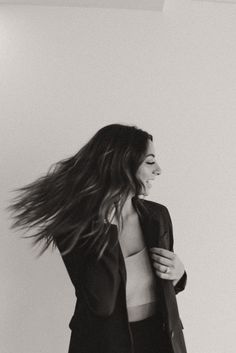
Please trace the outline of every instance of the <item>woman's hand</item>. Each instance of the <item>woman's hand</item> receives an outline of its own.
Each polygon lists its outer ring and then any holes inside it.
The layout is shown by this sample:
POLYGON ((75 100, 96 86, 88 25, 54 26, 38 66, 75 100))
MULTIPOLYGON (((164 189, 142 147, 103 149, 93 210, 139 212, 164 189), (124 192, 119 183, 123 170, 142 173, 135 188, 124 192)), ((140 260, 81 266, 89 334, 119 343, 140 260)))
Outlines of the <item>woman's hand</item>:
POLYGON ((155 247, 150 249, 151 255, 151 257, 153 261, 153 265, 157 276, 163 279, 172 280, 173 282, 174 287, 176 284, 183 275, 185 271, 184 265, 183 264, 176 254, 168 250, 161 248, 160 248, 155 247))

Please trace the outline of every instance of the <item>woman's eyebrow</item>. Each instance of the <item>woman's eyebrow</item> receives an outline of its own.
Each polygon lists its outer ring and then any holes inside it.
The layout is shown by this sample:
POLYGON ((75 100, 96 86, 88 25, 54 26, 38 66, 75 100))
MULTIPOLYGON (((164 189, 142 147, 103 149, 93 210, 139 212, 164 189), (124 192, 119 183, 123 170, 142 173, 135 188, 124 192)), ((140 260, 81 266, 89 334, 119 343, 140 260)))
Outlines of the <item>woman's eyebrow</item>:
POLYGON ((151 156, 155 158, 155 155, 153 154, 149 154, 147 155, 146 156, 146 157, 151 156))

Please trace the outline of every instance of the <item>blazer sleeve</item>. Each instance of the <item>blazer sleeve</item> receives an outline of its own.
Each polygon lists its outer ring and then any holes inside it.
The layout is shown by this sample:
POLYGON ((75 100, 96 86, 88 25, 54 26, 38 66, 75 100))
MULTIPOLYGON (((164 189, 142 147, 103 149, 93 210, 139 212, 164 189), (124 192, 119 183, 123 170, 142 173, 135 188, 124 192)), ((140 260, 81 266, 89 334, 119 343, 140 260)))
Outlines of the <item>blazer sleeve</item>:
MULTIPOLYGON (((169 237, 169 242, 168 246, 171 251, 174 251, 174 244, 173 231, 173 227, 169 211, 168 211, 167 207, 163 206, 163 214, 165 221, 165 222, 167 229, 167 233, 169 237)), ((176 294, 184 290, 187 282, 187 275, 186 270, 184 273, 177 283, 175 284, 174 289, 176 294)))
POLYGON ((114 310, 121 280, 119 269, 119 243, 117 240, 117 233, 115 228, 111 227, 108 233, 109 243, 101 258, 98 260, 96 254, 90 253, 85 256, 85 250, 87 249, 77 247, 69 253, 62 257, 68 273, 75 288, 76 295, 80 302, 82 301, 94 315, 102 316, 106 317, 112 314, 114 310))

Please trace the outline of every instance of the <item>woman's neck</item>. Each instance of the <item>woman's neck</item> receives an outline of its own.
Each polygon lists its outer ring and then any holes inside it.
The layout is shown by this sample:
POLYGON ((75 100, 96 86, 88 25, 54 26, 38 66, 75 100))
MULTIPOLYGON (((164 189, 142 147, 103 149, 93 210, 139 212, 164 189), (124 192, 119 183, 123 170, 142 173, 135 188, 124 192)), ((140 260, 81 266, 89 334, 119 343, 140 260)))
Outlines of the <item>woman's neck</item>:
MULTIPOLYGON (((128 196, 123 206, 121 214, 122 214, 123 221, 130 219, 130 217, 134 216, 136 212, 132 201, 133 195, 129 195, 131 196, 128 196)), ((111 213, 110 217, 109 217, 113 224, 118 225, 118 221, 114 215, 115 209, 113 209, 113 210, 111 213)))
POLYGON ((126 200, 122 209, 122 216, 124 220, 130 217, 131 216, 133 216, 135 212, 136 212, 132 202, 132 199, 133 195, 130 195, 126 200))

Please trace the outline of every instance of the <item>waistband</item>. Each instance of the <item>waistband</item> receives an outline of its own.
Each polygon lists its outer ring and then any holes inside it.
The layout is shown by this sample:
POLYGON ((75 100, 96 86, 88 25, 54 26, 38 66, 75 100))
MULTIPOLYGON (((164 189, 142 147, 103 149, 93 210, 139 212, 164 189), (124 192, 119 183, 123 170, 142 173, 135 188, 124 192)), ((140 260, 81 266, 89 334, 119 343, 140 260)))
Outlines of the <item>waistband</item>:
POLYGON ((164 324, 163 315, 161 312, 158 312, 153 315, 145 319, 137 321, 133 321, 129 322, 131 328, 135 328, 140 326, 140 327, 152 325, 162 326, 163 328, 164 324))

